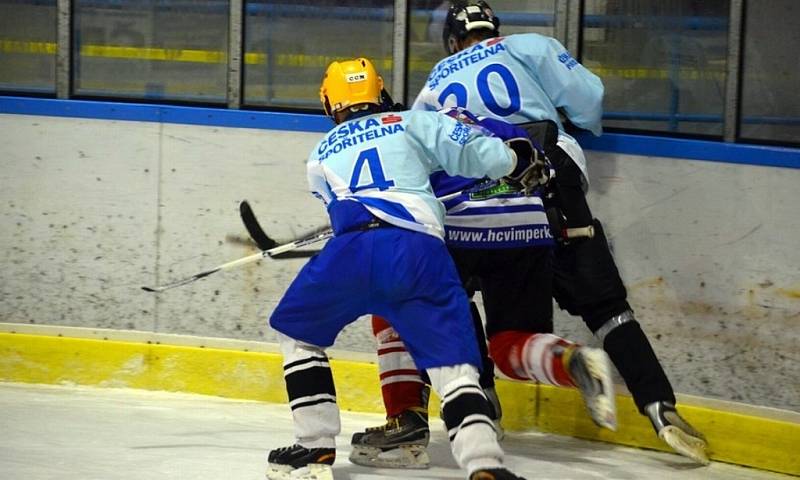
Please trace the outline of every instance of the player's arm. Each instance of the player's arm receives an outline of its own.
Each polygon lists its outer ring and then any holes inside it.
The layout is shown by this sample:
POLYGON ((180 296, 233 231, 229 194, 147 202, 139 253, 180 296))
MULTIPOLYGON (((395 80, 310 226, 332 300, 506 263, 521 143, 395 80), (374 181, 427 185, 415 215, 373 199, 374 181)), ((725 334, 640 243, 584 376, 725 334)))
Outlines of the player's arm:
POLYGON ((599 136, 602 132, 602 104, 604 89, 602 82, 599 78, 575 60, 561 43, 554 39, 548 38, 543 46, 539 46, 538 54, 529 59, 528 65, 555 107, 561 109, 570 121, 576 126, 589 130, 594 134, 599 136))
POLYGON ((329 185, 325 177, 322 162, 319 161, 313 152, 306 163, 307 171, 307 178, 310 192, 319 199, 322 200, 326 207, 330 204, 334 197, 329 185))
POLYGON ((427 160, 430 172, 443 169, 450 175, 460 175, 465 177, 478 178, 485 176, 495 179, 501 178, 513 170, 516 163, 516 155, 498 138, 491 136, 482 128, 465 124, 441 113, 429 112, 412 112, 413 116, 408 123, 407 133, 410 140, 421 152, 421 157, 427 160))
POLYGON ((458 175, 475 178, 486 176, 492 179, 504 178, 508 181, 517 183, 526 191, 547 181, 547 177, 542 175, 542 168, 536 161, 535 150, 525 131, 511 124, 499 121, 487 126, 471 125, 459 122, 447 114, 419 112, 409 124, 408 133, 425 151, 423 156, 433 163, 437 163, 450 175, 458 175))

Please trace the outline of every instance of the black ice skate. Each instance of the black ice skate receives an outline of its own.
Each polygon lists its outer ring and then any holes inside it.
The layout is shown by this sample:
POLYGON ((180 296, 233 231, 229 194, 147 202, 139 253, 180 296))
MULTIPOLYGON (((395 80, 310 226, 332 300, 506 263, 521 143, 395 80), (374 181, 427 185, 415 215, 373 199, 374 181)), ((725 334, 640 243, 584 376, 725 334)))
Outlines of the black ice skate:
POLYGON ((645 411, 659 437, 677 452, 694 460, 699 463, 706 465, 710 463, 706 453, 707 443, 705 437, 695 429, 678 414, 674 405, 667 402, 662 401, 651 403, 645 406, 645 411))
POLYGON ((332 468, 335 458, 335 448, 306 448, 296 444, 291 446, 279 448, 269 452, 268 459, 268 466, 266 476, 267 480, 333 480, 332 468))
POLYGON ((381 426, 368 428, 363 432, 354 433, 351 441, 352 451, 349 458, 352 463, 364 466, 386 468, 406 468, 421 469, 429 467, 430 459, 426 450, 430 436, 426 409, 418 408, 404 411, 399 415, 387 418, 387 423, 381 426))
POLYGON ((470 475, 469 480, 527 480, 524 478, 516 475, 504 468, 493 468, 491 469, 481 469, 474 472, 470 475))
POLYGON ((601 349, 579 346, 568 348, 564 355, 565 364, 569 374, 579 389, 592 419, 597 425, 615 431, 617 425, 614 386, 611 375, 610 359, 606 353, 601 349))

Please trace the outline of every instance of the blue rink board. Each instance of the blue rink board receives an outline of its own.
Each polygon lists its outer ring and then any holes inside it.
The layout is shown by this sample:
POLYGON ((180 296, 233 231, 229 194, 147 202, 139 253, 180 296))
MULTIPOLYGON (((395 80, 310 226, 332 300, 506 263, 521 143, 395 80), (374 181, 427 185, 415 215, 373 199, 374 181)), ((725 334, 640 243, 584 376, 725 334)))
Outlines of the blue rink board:
MULTIPOLYGON (((0 113, 153 122, 243 128, 269 129, 304 132, 327 132, 333 125, 332 121, 323 115, 293 113, 254 111, 167 105, 48 99, 8 96, 0 96, 0 113)), ((800 168, 800 149, 794 148, 719 142, 633 134, 605 133, 600 138, 581 131, 576 137, 585 149, 625 154, 700 160, 773 167, 800 168)))

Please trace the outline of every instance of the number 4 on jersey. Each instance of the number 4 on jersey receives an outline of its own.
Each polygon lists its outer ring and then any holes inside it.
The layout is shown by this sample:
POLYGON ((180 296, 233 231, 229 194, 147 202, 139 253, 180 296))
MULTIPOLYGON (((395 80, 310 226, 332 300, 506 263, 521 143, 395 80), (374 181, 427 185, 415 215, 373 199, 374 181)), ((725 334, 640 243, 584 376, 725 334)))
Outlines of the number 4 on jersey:
POLYGON ((394 185, 394 181, 386 179, 382 167, 379 154, 377 147, 373 147, 360 152, 355 164, 349 186, 350 190, 354 193, 363 190, 376 188, 380 190, 385 190, 394 185), (359 185, 362 176, 365 164, 372 182, 365 185, 359 185))

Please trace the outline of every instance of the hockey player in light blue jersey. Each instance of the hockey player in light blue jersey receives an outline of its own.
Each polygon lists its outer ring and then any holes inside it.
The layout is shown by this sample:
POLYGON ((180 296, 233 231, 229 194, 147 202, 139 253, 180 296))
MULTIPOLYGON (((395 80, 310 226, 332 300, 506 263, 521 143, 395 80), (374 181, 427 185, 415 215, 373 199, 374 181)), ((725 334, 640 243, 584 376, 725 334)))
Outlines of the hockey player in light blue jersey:
POLYGON ((462 107, 479 116, 483 115, 516 124, 546 120, 554 121, 559 127, 558 146, 569 154, 585 176, 585 160, 580 145, 564 131, 560 111, 576 126, 588 130, 599 136, 602 132, 602 102, 604 88, 601 80, 575 60, 556 39, 532 33, 499 37, 499 19, 494 15, 477 18, 480 13, 468 13, 467 8, 490 9, 486 2, 457 2, 453 4, 459 8, 459 13, 449 13, 445 31, 445 49, 452 54, 436 64, 413 104, 411 109, 437 110, 448 107, 462 107), (492 36, 484 40, 465 42, 464 33, 486 31, 492 36))
MULTIPOLYGON (((562 309, 581 317, 608 354, 626 383, 640 412, 648 417, 659 437, 678 452, 702 463, 708 463, 705 438, 678 414, 673 390, 648 340, 627 301, 627 293, 609 249, 602 225, 592 214, 585 197, 585 190, 588 186, 584 155, 578 143, 563 130, 561 114, 574 125, 600 136, 603 89, 601 80, 576 61, 556 39, 532 33, 500 36, 500 21, 486 2, 481 0, 455 0, 449 10, 443 31, 444 46, 449 56, 437 63, 413 105, 415 109, 434 110, 450 106, 464 107, 475 114, 519 124, 548 120, 558 124, 557 141, 543 146, 556 173, 550 185, 553 201, 548 207, 551 226, 558 239, 554 257, 554 295, 562 309), (567 229, 592 227, 593 235, 588 238, 569 238, 567 229)), ((494 360, 505 373, 505 353, 493 350, 494 360)), ((522 348, 526 339, 520 337, 511 347, 522 348)))
POLYGON ((479 353, 465 293, 443 242, 443 207, 435 198, 427 177, 441 168, 451 174, 498 179, 502 177, 529 186, 532 148, 523 131, 518 138, 504 142, 478 127, 466 125, 450 117, 430 112, 385 112, 381 107, 382 81, 370 62, 362 58, 329 65, 320 92, 324 108, 337 124, 312 151, 306 164, 311 191, 325 203, 335 235, 300 271, 270 317, 270 325, 280 334, 285 380, 296 431, 296 444, 270 451, 267 479, 332 479, 331 466, 335 458, 334 437, 341 431, 332 376, 324 349, 332 344, 342 328, 362 315, 373 313, 383 316, 402 334, 417 365, 426 371, 442 401, 442 415, 449 434, 453 455, 470 479, 520 479, 502 466, 503 453, 488 415, 489 405, 478 383, 479 353))

